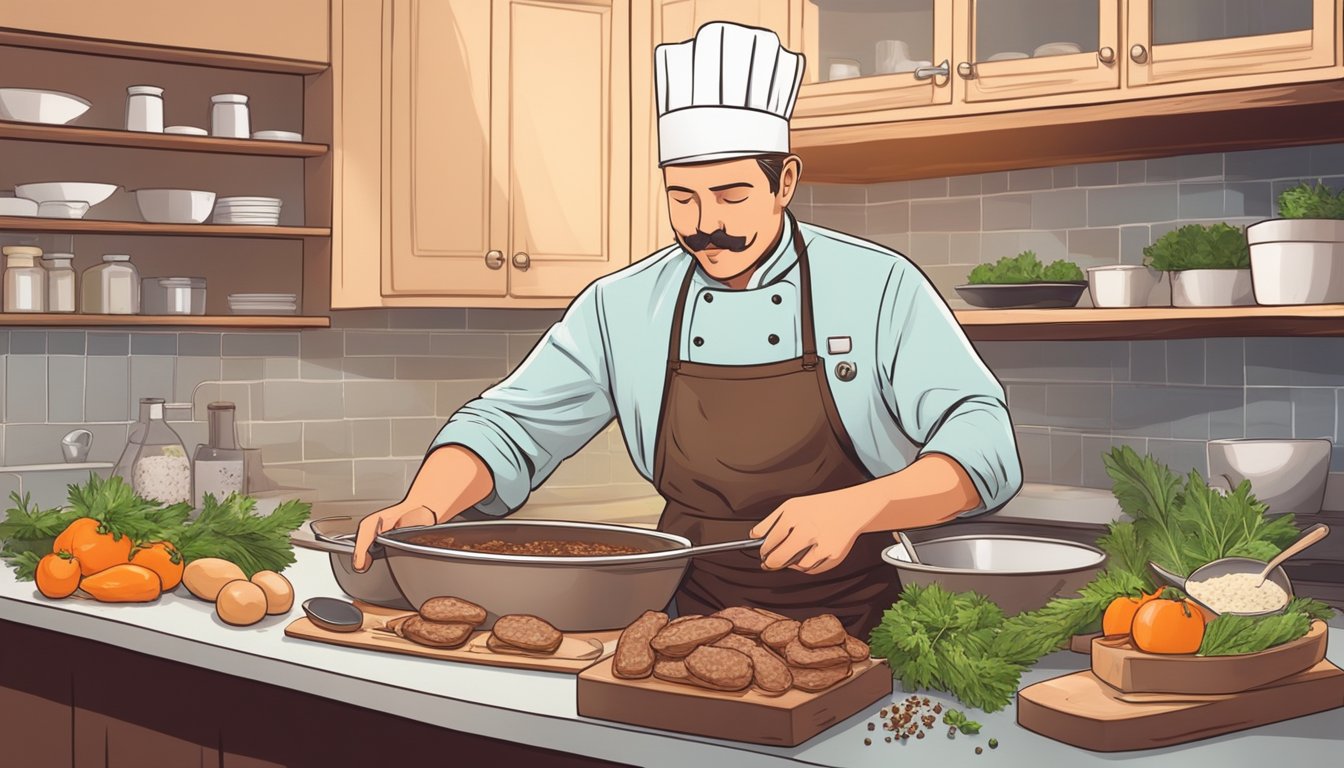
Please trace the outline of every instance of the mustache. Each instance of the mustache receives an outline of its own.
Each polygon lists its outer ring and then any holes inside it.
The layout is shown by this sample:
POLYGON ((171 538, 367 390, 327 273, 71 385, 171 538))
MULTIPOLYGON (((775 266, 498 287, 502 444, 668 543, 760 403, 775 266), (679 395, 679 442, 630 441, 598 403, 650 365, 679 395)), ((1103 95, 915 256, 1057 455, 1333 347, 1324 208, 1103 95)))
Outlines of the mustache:
POLYGON ((693 251, 702 251, 712 246, 716 248, 723 249, 733 252, 742 252, 749 246, 749 240, 744 237, 730 235, 722 228, 711 233, 697 232, 693 234, 683 236, 686 245, 693 251))

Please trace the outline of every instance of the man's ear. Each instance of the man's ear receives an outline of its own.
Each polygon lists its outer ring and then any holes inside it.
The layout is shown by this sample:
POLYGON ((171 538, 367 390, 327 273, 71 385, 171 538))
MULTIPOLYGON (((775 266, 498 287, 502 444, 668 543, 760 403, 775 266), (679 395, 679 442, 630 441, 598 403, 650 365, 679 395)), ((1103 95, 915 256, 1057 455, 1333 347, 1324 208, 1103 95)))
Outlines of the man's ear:
POLYGON ((787 207, 796 193, 801 178, 802 162, 797 155, 789 155, 785 160, 780 174, 778 195, 781 209, 787 207))

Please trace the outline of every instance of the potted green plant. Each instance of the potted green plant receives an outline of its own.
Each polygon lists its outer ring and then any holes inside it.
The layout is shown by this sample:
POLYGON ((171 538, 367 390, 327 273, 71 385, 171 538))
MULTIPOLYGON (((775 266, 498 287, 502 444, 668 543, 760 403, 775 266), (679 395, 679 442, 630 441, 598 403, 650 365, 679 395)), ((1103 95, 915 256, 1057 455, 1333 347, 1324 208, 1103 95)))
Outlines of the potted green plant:
POLYGON ((1225 223, 1210 225, 1190 224, 1168 232, 1144 250, 1144 263, 1157 270, 1170 273, 1173 305, 1177 307, 1250 305, 1254 303, 1248 247, 1243 230, 1225 223))
POLYGON ((1334 192, 1318 180, 1314 185, 1304 182, 1281 193, 1278 199, 1279 218, 1258 222, 1247 229, 1255 298, 1259 304, 1288 305, 1344 302, 1344 189, 1334 192))
POLYGON ((1051 308, 1075 306, 1087 285, 1082 271, 1075 263, 1064 260, 1043 264, 1033 251, 1027 250, 1014 256, 1004 257, 993 263, 981 264, 971 270, 967 284, 956 287, 958 294, 971 305, 986 308, 1051 308))

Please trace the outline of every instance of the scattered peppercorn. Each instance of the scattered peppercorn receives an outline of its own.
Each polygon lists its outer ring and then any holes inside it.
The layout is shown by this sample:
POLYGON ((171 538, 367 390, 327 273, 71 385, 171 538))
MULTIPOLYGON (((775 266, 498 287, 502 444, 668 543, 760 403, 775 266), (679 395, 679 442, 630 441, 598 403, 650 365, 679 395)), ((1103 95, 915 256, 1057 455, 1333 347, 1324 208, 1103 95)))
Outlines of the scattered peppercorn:
POLYGON ((941 713, 943 708, 942 707, 941 703, 934 705, 933 710, 936 713, 941 713))
POLYGON ((975 754, 979 755, 983 753, 983 749, 981 747, 977 746, 975 749, 975 754))
POLYGON ((872 742, 870 738, 865 738, 864 741, 865 746, 870 746, 872 742))
POLYGON ((947 738, 951 739, 955 738, 957 730, 956 727, 949 727, 947 734, 947 738))
POLYGON ((995 738, 991 738, 988 742, 990 749, 997 749, 998 745, 998 740, 995 738))
POLYGON ((871 731, 875 730, 875 724, 871 722, 870 721, 867 725, 867 730, 871 731))
POLYGON ((892 741, 892 737, 890 736, 886 736, 885 738, 885 742, 887 743, 891 743, 892 741))

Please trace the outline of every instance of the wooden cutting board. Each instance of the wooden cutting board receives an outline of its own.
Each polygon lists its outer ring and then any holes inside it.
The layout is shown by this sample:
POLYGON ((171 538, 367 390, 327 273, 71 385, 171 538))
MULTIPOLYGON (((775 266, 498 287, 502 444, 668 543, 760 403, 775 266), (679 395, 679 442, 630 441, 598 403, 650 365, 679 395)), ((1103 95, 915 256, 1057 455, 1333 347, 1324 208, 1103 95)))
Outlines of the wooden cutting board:
POLYGON ((773 697, 751 690, 735 693, 721 692, 649 678, 631 681, 614 676, 612 660, 608 658, 579 673, 576 708, 581 716, 727 740, 779 746, 796 746, 878 701, 892 696, 893 678, 886 660, 872 660, 855 664, 850 678, 822 692, 810 693, 794 689, 773 697))
POLYGON ((1048 680, 1023 689, 1018 695, 1017 720, 1022 727, 1052 739, 1093 751, 1104 752, 1147 749, 1189 742, 1344 706, 1344 672, 1325 659, 1306 672, 1249 691, 1197 701, 1156 701, 1132 704, 1119 698, 1126 695, 1098 679, 1090 670, 1048 680))
POLYGON ((465 645, 456 649, 433 648, 417 644, 407 639, 380 630, 389 621, 413 613, 354 601, 364 614, 364 623, 359 631, 347 633, 332 632, 315 626, 306 616, 298 618, 286 627, 285 634, 289 637, 367 650, 403 654, 470 664, 575 674, 613 653, 620 631, 590 633, 567 633, 561 647, 554 656, 529 656, 495 653, 484 646, 489 631, 475 632, 465 645))
POLYGON ((1099 638, 1093 642, 1091 669, 1100 680, 1121 691, 1193 694, 1215 694, 1234 693, 1260 687, 1311 668, 1326 657, 1328 628, 1324 621, 1314 621, 1306 635, 1298 639, 1258 653, 1229 656, 1198 657, 1194 656, 1149 654, 1135 648, 1128 637, 1099 638))

